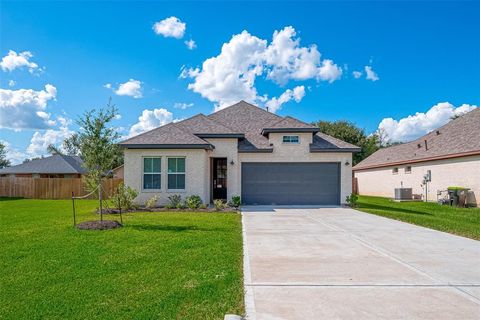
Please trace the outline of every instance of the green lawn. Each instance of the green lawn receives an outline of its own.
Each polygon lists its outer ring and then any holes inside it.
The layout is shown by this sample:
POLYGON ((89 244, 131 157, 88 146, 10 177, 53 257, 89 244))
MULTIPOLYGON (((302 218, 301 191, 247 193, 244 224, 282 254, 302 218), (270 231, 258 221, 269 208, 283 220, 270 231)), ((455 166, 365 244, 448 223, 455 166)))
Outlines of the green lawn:
MULTIPOLYGON (((243 314, 242 251, 241 217, 234 213, 136 213, 124 215, 124 228, 105 231, 82 231, 72 228, 71 200, 15 200, 0 198, 0 319, 222 319, 225 313, 243 314)), ((94 201, 77 201, 78 220, 83 221, 98 218, 92 212, 96 205, 94 201)))
POLYGON ((447 206, 442 206, 435 203, 415 202, 395 202, 387 198, 364 196, 359 196, 358 206, 358 210, 402 221, 430 228, 455 234, 474 239, 480 240, 480 208, 458 208, 447 206))

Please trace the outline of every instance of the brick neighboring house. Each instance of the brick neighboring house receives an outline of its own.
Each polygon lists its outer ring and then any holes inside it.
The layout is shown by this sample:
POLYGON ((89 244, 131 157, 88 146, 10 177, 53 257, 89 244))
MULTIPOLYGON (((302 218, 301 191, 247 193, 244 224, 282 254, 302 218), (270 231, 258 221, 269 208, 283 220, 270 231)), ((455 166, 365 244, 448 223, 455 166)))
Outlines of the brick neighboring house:
POLYGON ((6 177, 7 176, 41 178, 78 178, 87 173, 87 170, 82 166, 83 162, 81 158, 77 156, 55 155, 54 155, 40 159, 36 159, 17 165, 0 169, 0 176, 6 177))
POLYGON ((311 204, 338 205, 345 202, 345 197, 352 192, 352 152, 360 151, 358 147, 319 132, 319 128, 290 117, 282 117, 242 101, 208 116, 201 114, 182 121, 168 124, 129 139, 120 143, 124 148, 124 175, 125 183, 138 191, 137 202, 143 202, 155 195, 160 195, 160 203, 165 203, 171 194, 179 194, 183 197, 194 194, 199 195, 206 204, 218 198, 230 200, 233 195, 241 195, 243 204, 285 204, 306 205, 311 204))
POLYGON ((451 186, 457 186, 470 188, 467 203, 480 205, 480 108, 476 109, 413 141, 399 145, 379 150, 358 164, 353 168, 354 174, 357 179, 359 194, 366 195, 390 197, 394 197, 394 189, 401 186, 413 189, 413 193, 421 195, 424 200, 426 195, 428 201, 437 201, 437 190, 445 190, 451 186), (430 169, 432 181, 428 183, 427 194, 422 183, 423 177, 430 169))

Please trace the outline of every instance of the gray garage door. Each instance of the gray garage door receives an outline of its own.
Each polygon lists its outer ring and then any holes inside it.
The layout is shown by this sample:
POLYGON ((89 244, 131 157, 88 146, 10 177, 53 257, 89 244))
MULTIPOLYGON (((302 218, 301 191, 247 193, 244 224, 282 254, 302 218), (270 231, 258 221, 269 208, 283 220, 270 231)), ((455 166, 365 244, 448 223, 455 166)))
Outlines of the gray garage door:
POLYGON ((242 200, 243 204, 258 205, 338 205, 340 202, 340 163, 260 163, 242 163, 242 200))

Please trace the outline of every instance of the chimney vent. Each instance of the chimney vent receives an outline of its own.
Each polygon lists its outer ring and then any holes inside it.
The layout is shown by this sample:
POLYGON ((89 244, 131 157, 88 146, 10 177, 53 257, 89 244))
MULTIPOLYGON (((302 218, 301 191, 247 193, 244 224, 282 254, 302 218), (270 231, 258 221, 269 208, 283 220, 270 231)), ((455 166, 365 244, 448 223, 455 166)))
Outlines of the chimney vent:
POLYGON ((440 135, 440 131, 438 129, 436 132, 436 135, 440 135))
POLYGON ((425 146, 425 150, 428 150, 427 140, 425 138, 424 142, 425 146))

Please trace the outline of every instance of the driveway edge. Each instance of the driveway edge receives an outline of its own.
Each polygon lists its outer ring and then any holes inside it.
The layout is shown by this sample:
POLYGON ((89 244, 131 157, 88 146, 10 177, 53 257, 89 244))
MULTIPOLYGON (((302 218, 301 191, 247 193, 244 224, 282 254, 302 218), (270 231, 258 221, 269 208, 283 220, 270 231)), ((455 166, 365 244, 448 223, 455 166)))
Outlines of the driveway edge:
POLYGON ((253 287, 251 285, 251 273, 249 256, 247 248, 247 238, 245 226, 245 219, 244 214, 245 213, 241 212, 242 218, 242 228, 243 250, 243 264, 244 282, 245 298, 244 296, 245 306, 245 319, 252 320, 256 320, 254 297, 253 287))

